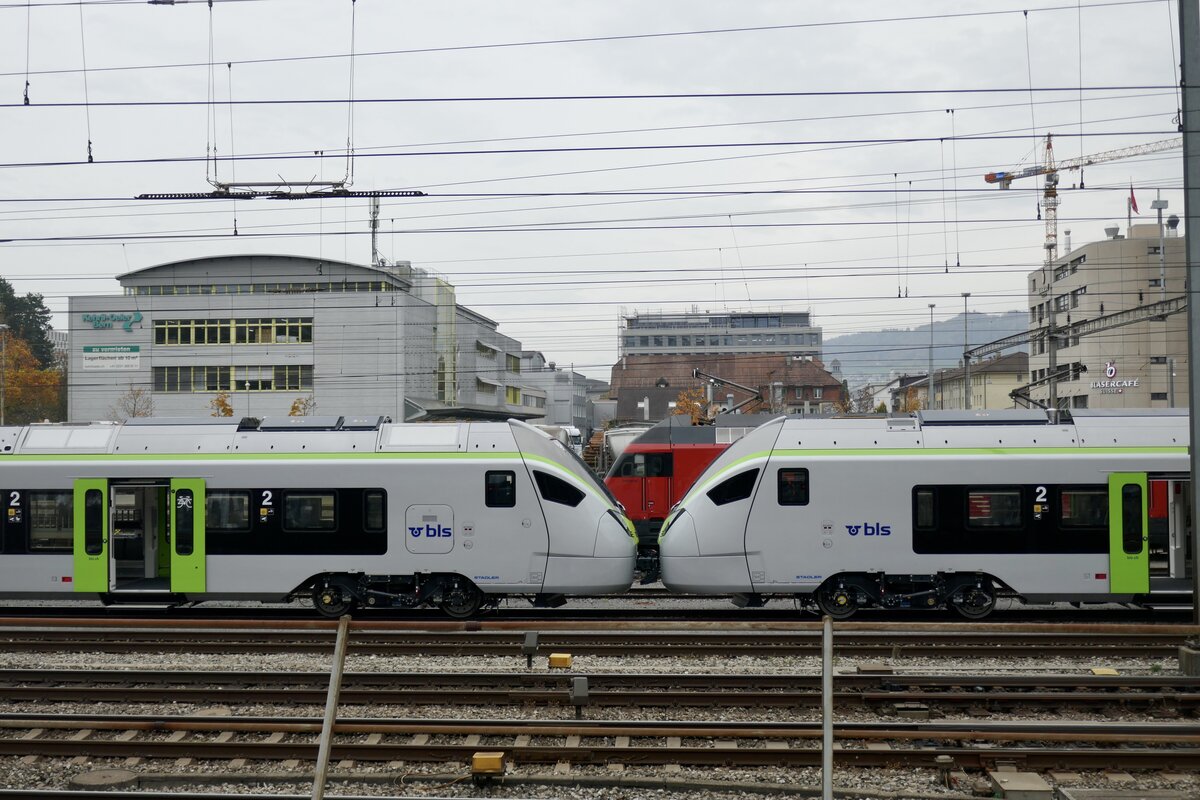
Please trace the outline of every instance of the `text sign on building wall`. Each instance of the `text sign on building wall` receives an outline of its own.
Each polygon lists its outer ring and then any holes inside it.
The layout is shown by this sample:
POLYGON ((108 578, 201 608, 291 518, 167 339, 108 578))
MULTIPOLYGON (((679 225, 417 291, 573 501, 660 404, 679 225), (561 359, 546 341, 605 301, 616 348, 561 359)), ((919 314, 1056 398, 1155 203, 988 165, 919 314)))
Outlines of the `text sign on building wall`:
POLYGON ((119 346, 83 346, 82 369, 121 370, 137 370, 140 366, 140 346, 119 346))
POLYGON ((133 324, 139 323, 144 319, 140 312, 136 311, 131 313, 86 313, 82 315, 83 323, 91 325, 93 329, 112 329, 116 323, 127 332, 131 332, 133 324))

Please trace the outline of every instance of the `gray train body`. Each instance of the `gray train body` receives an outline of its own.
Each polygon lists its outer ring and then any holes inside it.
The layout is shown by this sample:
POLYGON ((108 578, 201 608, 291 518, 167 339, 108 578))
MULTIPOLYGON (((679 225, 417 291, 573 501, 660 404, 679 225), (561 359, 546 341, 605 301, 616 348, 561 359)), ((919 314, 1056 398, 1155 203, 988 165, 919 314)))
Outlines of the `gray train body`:
POLYGON ((1070 422, 1052 424, 1043 411, 923 413, 916 418, 778 419, 749 432, 714 461, 668 518, 659 538, 662 580, 672 591, 733 594, 737 603, 757 605, 774 596, 798 597, 839 618, 864 607, 956 608, 968 618, 987 615, 998 597, 1011 596, 1029 602, 1143 601, 1189 591, 1190 487, 1187 414, 1167 412, 1077 412, 1070 422))
POLYGON ((124 424, 46 425, 0 429, 0 487, 7 514, 0 526, 0 595, 11 598, 99 598, 108 602, 230 600, 280 601, 310 595, 320 612, 333 616, 358 606, 438 606, 454 616, 466 616, 506 595, 525 596, 540 604, 558 605, 563 595, 624 592, 632 583, 636 548, 631 526, 605 488, 570 451, 524 423, 394 424, 333 418, 288 418, 246 425, 227 420, 132 420, 124 424))

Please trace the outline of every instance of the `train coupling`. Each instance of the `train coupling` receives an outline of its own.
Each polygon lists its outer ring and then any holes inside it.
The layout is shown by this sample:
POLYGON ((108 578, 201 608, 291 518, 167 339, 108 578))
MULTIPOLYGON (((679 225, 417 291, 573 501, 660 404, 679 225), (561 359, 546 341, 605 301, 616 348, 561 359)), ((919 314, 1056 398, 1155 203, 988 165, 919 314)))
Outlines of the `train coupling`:
POLYGON ((740 608, 760 608, 766 605, 766 599, 761 595, 757 593, 747 593, 745 594, 736 594, 732 595, 731 599, 734 605, 740 608))
POLYGON ((566 603, 565 595, 558 593, 553 594, 537 594, 532 598, 531 603, 534 608, 555 608, 560 607, 566 603))

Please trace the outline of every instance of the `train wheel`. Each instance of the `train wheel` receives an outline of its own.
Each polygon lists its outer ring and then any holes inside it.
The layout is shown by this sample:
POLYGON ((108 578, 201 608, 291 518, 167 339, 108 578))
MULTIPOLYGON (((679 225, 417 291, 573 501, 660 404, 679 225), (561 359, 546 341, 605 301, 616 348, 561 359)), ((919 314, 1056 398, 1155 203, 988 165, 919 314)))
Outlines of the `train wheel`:
POLYGON ((952 602, 952 606, 958 614, 967 619, 976 620, 985 618, 994 610, 996 602, 995 594, 987 588, 980 586, 964 588, 962 600, 956 602, 952 602))
POLYGON ((356 605, 356 599, 343 587, 332 583, 318 586, 314 589, 312 598, 314 607, 322 616, 336 618, 352 611, 356 605))
POLYGON ((858 604, 853 592, 843 587, 823 587, 817 593, 817 603, 823 614, 830 616, 833 620, 842 620, 850 618, 858 609, 858 604))
POLYGON ((475 616, 483 605, 484 595, 479 589, 469 582, 466 586, 456 586, 447 594, 445 599, 439 604, 440 609, 450 617, 457 619, 466 619, 475 616))

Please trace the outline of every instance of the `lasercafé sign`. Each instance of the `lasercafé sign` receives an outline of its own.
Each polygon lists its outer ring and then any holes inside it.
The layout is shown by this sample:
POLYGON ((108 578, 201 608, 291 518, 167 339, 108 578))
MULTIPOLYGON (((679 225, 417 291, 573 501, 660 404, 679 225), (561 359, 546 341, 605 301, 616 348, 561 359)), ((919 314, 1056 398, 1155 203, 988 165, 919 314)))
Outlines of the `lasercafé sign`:
POLYGON ((1120 394, 1127 388, 1137 388, 1139 379, 1117 379, 1117 368, 1114 361, 1108 361, 1105 365, 1105 380, 1091 382, 1091 388, 1097 390, 1102 394, 1120 394))

